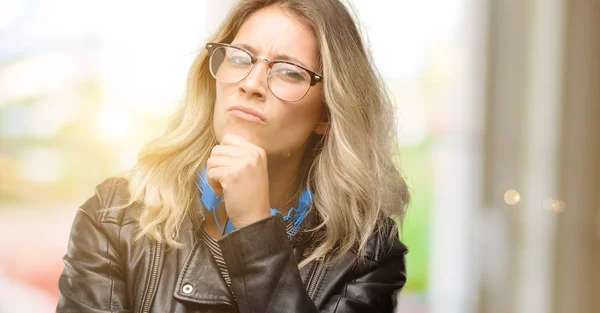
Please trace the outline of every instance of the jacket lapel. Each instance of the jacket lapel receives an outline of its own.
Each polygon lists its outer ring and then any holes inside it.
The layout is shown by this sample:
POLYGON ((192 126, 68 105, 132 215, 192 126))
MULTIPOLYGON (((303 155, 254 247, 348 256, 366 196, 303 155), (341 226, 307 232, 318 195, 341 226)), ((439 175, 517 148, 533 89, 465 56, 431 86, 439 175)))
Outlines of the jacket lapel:
POLYGON ((190 218, 194 226, 194 235, 193 246, 184 263, 177 281, 174 292, 174 297, 180 300, 192 302, 205 305, 223 305, 235 308, 236 304, 235 300, 218 267, 209 249, 202 241, 197 233, 203 231, 205 221, 204 212, 204 208, 198 195, 193 201, 190 214, 190 218))
POLYGON ((176 285, 176 289, 174 293, 175 298, 206 305, 226 305, 235 307, 236 303, 213 258, 209 250, 202 241, 198 239, 184 264, 176 285))

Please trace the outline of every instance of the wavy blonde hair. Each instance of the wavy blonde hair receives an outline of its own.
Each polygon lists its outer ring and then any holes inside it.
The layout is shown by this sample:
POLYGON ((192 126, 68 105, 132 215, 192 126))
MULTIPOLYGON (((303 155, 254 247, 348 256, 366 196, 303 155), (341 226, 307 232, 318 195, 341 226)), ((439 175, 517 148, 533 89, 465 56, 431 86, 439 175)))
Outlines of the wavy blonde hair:
MULTIPOLYGON (((311 137, 312 143, 306 151, 295 192, 295 198, 301 193, 304 184, 309 184, 316 197, 312 209, 317 211, 318 223, 311 231, 324 230, 322 238, 311 254, 300 263, 301 267, 331 251, 338 257, 352 249, 361 255, 369 238, 377 231, 383 218, 394 216, 401 221, 410 196, 407 187, 396 165, 395 119, 393 106, 386 88, 363 44, 356 22, 343 3, 336 0, 250 0, 239 2, 210 41, 230 43, 244 22, 255 12, 268 6, 277 5, 289 11, 313 28, 320 50, 320 68, 324 76, 323 95, 329 122, 326 136, 311 137)), ((125 206, 140 202, 142 209, 139 216, 140 238, 145 236, 173 247, 180 247, 179 230, 198 191, 194 182, 197 172, 210 156, 212 147, 218 143, 213 132, 212 120, 215 100, 215 82, 208 69, 209 54, 203 49, 194 61, 189 73, 184 104, 172 118, 166 133, 143 147, 139 155, 138 162, 129 175, 129 202, 125 206)))

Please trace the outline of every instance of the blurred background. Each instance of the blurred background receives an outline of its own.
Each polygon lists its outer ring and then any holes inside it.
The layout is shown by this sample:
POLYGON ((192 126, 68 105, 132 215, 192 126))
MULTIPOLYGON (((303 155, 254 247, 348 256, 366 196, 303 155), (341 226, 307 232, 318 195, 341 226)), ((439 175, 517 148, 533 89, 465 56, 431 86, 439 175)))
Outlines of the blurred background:
MULTIPOLYGON (((398 312, 415 313, 600 313, 600 0, 398 0, 394 1, 354 0, 350 4, 361 22, 361 29, 376 63, 395 98, 398 112, 402 167, 414 196, 401 235, 408 247, 408 283, 401 296, 398 312)), ((58 299, 57 286, 75 209, 92 195, 96 184, 131 167, 142 144, 164 132, 167 119, 182 98, 188 66, 235 1, 183 0, 176 1, 4 0, 0 2, 0 295, 0 312, 53 312, 58 299)))

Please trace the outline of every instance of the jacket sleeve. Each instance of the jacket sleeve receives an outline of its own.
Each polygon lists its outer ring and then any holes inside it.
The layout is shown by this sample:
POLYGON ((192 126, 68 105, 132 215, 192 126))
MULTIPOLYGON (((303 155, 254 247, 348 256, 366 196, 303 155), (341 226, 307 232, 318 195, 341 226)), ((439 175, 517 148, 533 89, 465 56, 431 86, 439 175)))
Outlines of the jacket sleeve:
POLYGON ((226 262, 231 280, 231 285, 241 313, 260 312, 301 312, 354 313, 362 312, 377 313, 390 313, 394 311, 396 293, 402 289, 406 281, 405 256, 407 249, 399 240, 396 232, 395 236, 390 236, 391 244, 387 244, 378 260, 367 260, 365 264, 361 264, 359 271, 355 268, 342 275, 344 281, 335 281, 336 288, 318 308, 308 295, 297 266, 297 261, 286 234, 283 219, 278 214, 244 227, 230 233, 220 239, 219 244, 226 262))
POLYGON ((77 210, 71 230, 67 252, 63 259, 65 266, 59 280, 59 301, 55 312, 84 312, 99 313, 104 312, 121 313, 130 312, 127 297, 126 285, 123 278, 124 273, 120 264, 117 251, 109 239, 105 230, 99 223, 96 212, 101 208, 99 196, 93 196, 82 207, 77 210))

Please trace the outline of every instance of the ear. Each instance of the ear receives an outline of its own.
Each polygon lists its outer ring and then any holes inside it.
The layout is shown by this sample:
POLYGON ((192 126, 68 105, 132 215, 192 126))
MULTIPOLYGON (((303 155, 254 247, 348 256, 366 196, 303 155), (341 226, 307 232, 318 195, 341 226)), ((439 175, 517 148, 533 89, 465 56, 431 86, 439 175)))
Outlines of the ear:
POLYGON ((328 131, 329 122, 319 122, 315 128, 313 132, 319 135, 326 135, 328 131))
POLYGON ((320 120, 316 125, 315 130, 314 128, 313 132, 319 135, 326 135, 328 131, 329 127, 329 122, 328 111, 326 106, 324 103, 324 109, 321 116, 320 120))

